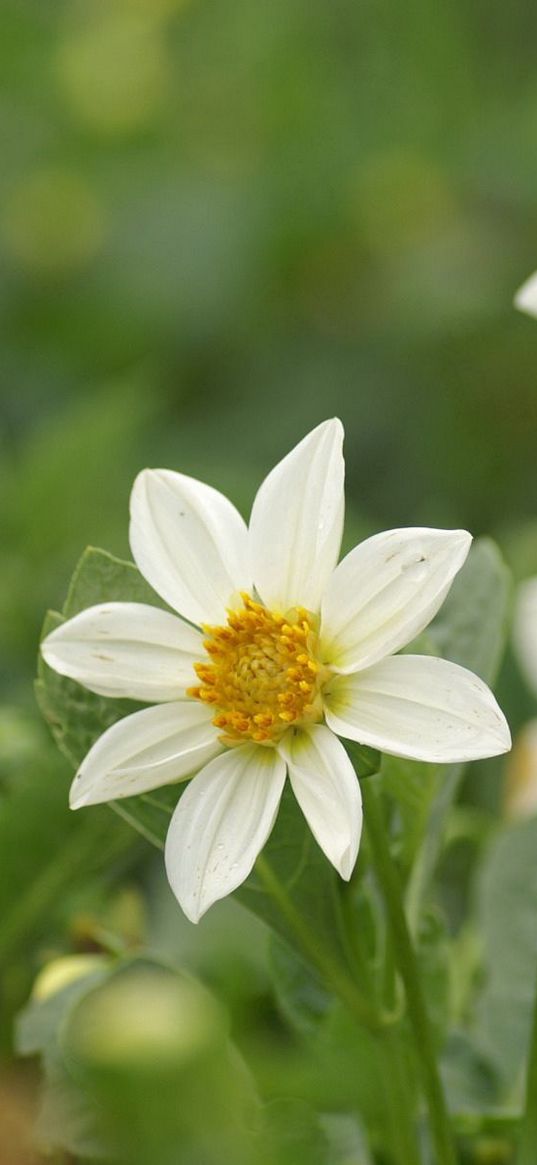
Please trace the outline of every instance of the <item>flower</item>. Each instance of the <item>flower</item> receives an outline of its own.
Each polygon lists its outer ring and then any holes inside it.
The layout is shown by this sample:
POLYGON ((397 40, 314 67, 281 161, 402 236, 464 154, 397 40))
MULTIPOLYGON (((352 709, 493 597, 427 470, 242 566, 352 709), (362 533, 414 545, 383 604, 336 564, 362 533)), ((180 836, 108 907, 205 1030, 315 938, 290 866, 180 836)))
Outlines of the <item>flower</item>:
POLYGON ((524 676, 533 692, 537 694, 537 578, 527 578, 518 586, 515 597, 513 621, 513 646, 524 676))
POLYGON ((515 295, 514 302, 515 307, 531 316, 537 316, 537 272, 534 272, 524 283, 518 290, 515 295))
MULTIPOLYGON (((505 777, 504 808, 507 815, 514 819, 529 816, 537 812, 537 718, 528 721, 519 729, 505 777)), ((521 582, 516 590, 513 616, 512 639, 514 652, 522 674, 534 696, 537 694, 537 577, 530 577, 521 582)))
POLYGON ((85 610, 53 631, 42 643, 43 657, 52 668, 102 695, 147 701, 155 704, 115 723, 92 746, 72 784, 70 803, 73 808, 144 792, 195 775, 172 815, 164 857, 170 884, 188 918, 196 922, 212 903, 237 888, 248 875, 273 826, 287 774, 295 796, 321 849, 343 878, 350 879, 362 832, 359 782, 339 736, 401 756, 433 762, 459 762, 504 752, 510 747, 509 729, 491 692, 479 678, 458 665, 437 658, 394 654, 422 631, 440 607, 469 550, 471 536, 463 530, 399 529, 372 536, 338 562, 344 511, 343 425, 335 418, 314 428, 267 476, 255 497, 249 529, 231 502, 210 486, 170 470, 143 470, 136 479, 131 496, 130 546, 138 569, 161 598, 178 614, 137 603, 107 603, 85 610))

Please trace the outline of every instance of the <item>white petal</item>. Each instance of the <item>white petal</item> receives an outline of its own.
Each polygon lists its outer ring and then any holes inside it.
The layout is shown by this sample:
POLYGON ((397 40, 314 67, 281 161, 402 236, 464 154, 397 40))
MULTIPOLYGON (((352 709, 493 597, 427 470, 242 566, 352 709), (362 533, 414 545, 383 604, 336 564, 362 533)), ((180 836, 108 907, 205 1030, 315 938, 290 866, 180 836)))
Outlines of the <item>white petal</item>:
POLYGON ((343 429, 340 420, 334 419, 323 423, 306 436, 269 474, 260 487, 254 502, 250 524, 251 567, 256 587, 266 605, 284 611, 297 604, 317 612, 324 587, 337 561, 340 547, 344 510, 344 463, 342 453, 343 429))
POLYGON ((537 271, 524 282, 517 292, 514 298, 514 303, 515 307, 533 317, 537 317, 537 271))
POLYGON ((321 658, 335 670, 347 673, 366 668, 410 642, 428 624, 443 602, 454 578, 466 559, 471 542, 471 535, 463 530, 448 531, 424 528, 395 529, 375 535, 359 545, 344 558, 333 573, 323 597, 321 619, 321 658))
POLYGON ((530 579, 521 584, 517 592, 513 630, 514 643, 518 658, 528 681, 536 693, 537 691, 537 579, 530 579))
POLYGON ((159 469, 142 471, 136 479, 131 495, 130 545, 136 564, 146 579, 159 595, 184 617, 194 623, 223 623, 226 619, 226 609, 234 593, 241 590, 251 591, 251 582, 247 566, 247 531, 243 519, 228 499, 208 485, 173 471, 159 469))
POLYGON ((72 808, 113 800, 141 793, 185 778, 203 766, 223 749, 211 720, 211 711, 204 705, 193 700, 186 700, 155 706, 132 714, 115 723, 96 741, 85 758, 71 786, 70 803, 72 808))
POLYGON ((360 786, 351 762, 344 748, 330 729, 323 725, 313 725, 307 730, 286 733, 278 749, 287 764, 293 790, 313 834, 324 853, 345 880, 350 878, 357 857, 362 825, 362 814, 360 786))
POLYGON ((232 892, 246 879, 274 824, 286 775, 285 764, 274 748, 247 745, 231 748, 205 767, 185 791, 172 818, 166 842, 165 859, 168 878, 173 891, 188 918, 195 923, 214 902, 232 892))
POLYGON ((46 663, 56 671, 77 681, 90 690, 104 696, 130 698, 151 702, 169 701, 182 697, 187 686, 197 683, 193 665, 204 656, 201 634, 172 614, 144 604, 119 602, 102 604, 86 609, 54 630, 40 645, 46 663))
POLYGON ((403 655, 387 658, 366 671, 347 676, 334 677, 325 693, 325 712, 327 723, 339 735, 399 756, 431 762, 447 763, 467 761, 500 754, 508 750, 511 743, 508 725, 489 688, 473 673, 451 662, 432 657, 403 655))

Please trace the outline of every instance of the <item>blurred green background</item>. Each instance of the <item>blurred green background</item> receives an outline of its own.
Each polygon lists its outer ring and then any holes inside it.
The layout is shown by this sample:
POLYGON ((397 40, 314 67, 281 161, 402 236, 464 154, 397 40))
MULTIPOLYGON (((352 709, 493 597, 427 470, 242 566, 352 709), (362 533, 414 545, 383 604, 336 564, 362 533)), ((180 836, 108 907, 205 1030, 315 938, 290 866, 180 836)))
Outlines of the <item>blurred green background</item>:
POLYGON ((512 293, 537 264, 535 6, 527 0, 354 0, 3 0, 0 16, 0 315, 2 336, 0 654, 0 837, 10 862, 3 888, 4 1047, 11 1047, 10 1020, 48 956, 98 948, 118 893, 127 913, 115 930, 143 934, 138 896, 158 895, 159 935, 211 981, 225 980, 227 1004, 240 1013, 253 997, 262 1026, 276 1024, 261 951, 264 939, 237 907, 239 922, 206 921, 195 940, 168 898, 159 864, 104 808, 81 823, 64 808, 69 773, 33 709, 32 676, 44 609, 61 606, 72 567, 88 542, 127 556, 127 501, 133 476, 143 466, 160 464, 199 476, 228 493, 247 515, 255 487, 272 464, 321 419, 337 413, 346 425, 347 485, 353 535, 399 524, 458 525, 497 536, 518 574, 536 570, 537 325, 512 311, 512 293))
POLYGON ((272 0, 271 4, 201 0, 3 1, 1 39, 2 208, 1 241, 3 535, 4 667, 31 658, 43 607, 59 601, 74 557, 90 541, 125 552, 127 500, 134 471, 159 462, 205 476, 248 508, 254 487, 268 467, 320 419, 337 412, 347 427, 348 494, 371 527, 425 522, 494 531, 537 512, 535 460, 537 330, 512 310, 512 293, 537 262, 537 216, 533 143, 537 126, 537 84, 533 58, 537 13, 526 0, 509 4, 434 0, 339 2, 272 0))

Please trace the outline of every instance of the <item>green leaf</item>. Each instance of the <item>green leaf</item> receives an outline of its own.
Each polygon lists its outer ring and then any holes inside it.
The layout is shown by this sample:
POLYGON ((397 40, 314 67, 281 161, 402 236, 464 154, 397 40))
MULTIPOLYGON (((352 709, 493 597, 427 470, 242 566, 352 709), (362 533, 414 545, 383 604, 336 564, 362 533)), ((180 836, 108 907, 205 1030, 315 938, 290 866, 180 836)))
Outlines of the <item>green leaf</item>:
MULTIPOLYGON (((74 768, 78 768, 84 757, 98 737, 119 719, 143 706, 134 701, 105 698, 95 694, 49 668, 40 656, 36 692, 40 708, 51 729, 58 746, 74 768)), ((143 602, 155 606, 163 605, 133 564, 120 560, 100 549, 88 548, 82 556, 73 576, 62 615, 49 611, 43 629, 43 637, 66 619, 89 607, 106 601, 143 602)), ((178 800, 177 787, 172 785, 150 794, 111 803, 113 809, 155 846, 163 848, 170 816, 178 800)))
POLYGON ((94 965, 61 990, 34 998, 19 1018, 18 1045, 21 1054, 41 1054, 44 1079, 39 1131, 48 1148, 64 1147, 77 1156, 102 1155, 108 1160, 160 1161, 165 1144, 201 1143, 207 1125, 211 1125, 211 1141, 236 1146, 237 1154, 222 1152, 224 1160, 242 1160, 241 1130, 257 1119, 258 1101, 251 1077, 235 1047, 228 1042, 228 1016, 207 990, 194 979, 150 953, 105 961, 94 955, 94 965), (141 1146, 138 1156, 131 1152, 133 1121, 137 1122, 134 1136, 141 1146), (211 1114, 204 1112, 199 1100, 210 1094, 211 1114))
POLYGON ((43 1073, 36 1136, 39 1143, 48 1150, 61 1146, 74 1154, 84 1157, 101 1157, 106 1153, 98 1115, 85 1095, 70 1078, 65 1068, 58 1041, 59 1034, 66 1017, 76 1006, 78 1002, 109 975, 110 967, 101 956, 94 956, 94 966, 62 988, 43 998, 33 996, 18 1017, 15 1031, 17 1052, 22 1056, 40 1055, 43 1073))
POLYGON ((358 1114, 367 1129, 372 1145, 376 1145, 379 1160, 393 1162, 400 1160, 401 1122, 400 1108, 404 1105, 410 1115, 415 1109, 419 1089, 415 1057, 406 1026, 400 1025, 375 1035, 353 1021, 344 1007, 336 1003, 309 1044, 308 1066, 311 1077, 309 1083, 310 1095, 322 1112, 349 1111, 358 1114))
MULTIPOLYGON (((104 698, 88 691, 80 685, 50 669, 40 655, 38 664, 37 697, 42 713, 50 726, 58 746, 74 767, 78 767, 92 744, 112 723, 141 706, 132 701, 104 698)), ((89 547, 82 556, 75 570, 62 613, 49 612, 44 623, 42 638, 55 627, 88 607, 107 601, 140 602, 162 605, 134 566, 115 558, 107 552, 89 547)))
POLYGON ((104 601, 138 602, 163 607, 163 603, 142 576, 134 564, 119 559, 104 550, 89 546, 84 552, 74 572, 63 611, 64 618, 70 618, 88 607, 104 601))
MULTIPOLYGON (((276 824, 263 852, 263 859, 271 869, 277 872, 277 879, 292 909, 313 934, 321 950, 329 950, 338 961, 345 962, 346 956, 340 928, 340 905, 336 873, 317 845, 297 804, 289 784, 286 784, 281 802, 276 824)), ((305 952, 291 920, 259 871, 254 867, 252 874, 234 894, 303 956, 305 952)))
POLYGON ((397 807, 398 818, 394 825, 394 832, 399 860, 403 873, 407 873, 410 869, 424 837, 431 805, 437 786, 437 767, 426 763, 385 755, 382 757, 381 774, 383 791, 391 798, 397 807))
POLYGON ((318 1025, 322 1021, 333 1004, 335 998, 326 988, 316 971, 288 945, 273 934, 270 948, 272 984, 279 1007, 286 1018, 301 1035, 308 1036, 314 1033, 318 1025))
POLYGON ((479 874, 476 903, 477 921, 483 942, 484 987, 478 1002, 476 1017, 476 1030, 480 1043, 507 1089, 511 1089, 518 1078, 519 1083, 527 1052, 535 995, 537 956, 537 816, 504 828, 491 846, 479 874))
POLYGON ((381 753, 377 750, 357 743, 349 740, 344 740, 342 742, 352 762, 358 777, 362 780, 379 772, 381 765, 382 758, 381 753))
MULTIPOLYGON (((104 698, 90 692, 75 682, 50 669, 41 656, 38 663, 38 678, 36 684, 36 695, 40 709, 51 730, 58 747, 74 768, 78 767, 91 746, 100 735, 117 720, 134 709, 131 701, 104 698)), ((44 637, 64 622, 66 617, 50 611, 46 617, 42 633, 44 637)))
POLYGON ((43 997, 34 995, 23 1010, 18 1015, 16 1027, 16 1051, 22 1056, 40 1054, 46 1059, 49 1055, 53 1056, 56 1050, 60 1026, 67 1012, 71 1008, 98 983, 105 980, 112 965, 101 955, 87 956, 87 966, 82 973, 61 988, 43 997), (93 957, 94 966, 90 965, 93 957))
POLYGON ((474 543, 464 566, 457 576, 441 609, 427 630, 427 634, 435 645, 438 654, 473 671, 489 684, 493 683, 497 675, 506 640, 512 584, 511 575, 501 556, 499 549, 491 539, 481 538, 474 543))
POLYGON ((89 1097, 77 1087, 68 1075, 62 1063, 51 1061, 47 1066, 46 1075, 42 1083, 40 1104, 35 1131, 36 1140, 49 1157, 51 1148, 64 1150, 78 1160, 110 1161, 111 1149, 105 1138, 101 1113, 92 1105, 89 1097))
MULTIPOLYGON (((511 591, 511 577, 495 544, 487 538, 475 543, 462 570, 457 577, 441 610, 427 630, 427 637, 440 655, 473 671, 489 684, 495 681, 506 639, 511 591)), ((408 901, 411 919, 415 926, 442 847, 447 818, 456 797, 465 766, 461 764, 441 766, 412 766, 412 773, 398 761, 386 757, 384 771, 386 786, 396 798, 410 834, 405 857, 410 860, 412 848, 417 855, 408 890, 408 901), (416 799, 420 771, 423 777, 423 794, 419 806, 416 799)))

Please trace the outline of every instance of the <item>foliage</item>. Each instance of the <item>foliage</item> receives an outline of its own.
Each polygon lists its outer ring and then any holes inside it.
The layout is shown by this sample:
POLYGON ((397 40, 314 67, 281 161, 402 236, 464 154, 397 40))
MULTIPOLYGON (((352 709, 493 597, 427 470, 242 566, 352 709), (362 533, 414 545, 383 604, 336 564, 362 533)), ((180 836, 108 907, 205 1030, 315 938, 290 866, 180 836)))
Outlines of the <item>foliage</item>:
MULTIPOLYGON (((33 707, 32 683, 42 610, 54 607, 45 627, 102 598, 158 601, 126 558, 129 485, 145 464, 173 466, 224 489, 246 514, 259 477, 309 428, 334 411, 347 431, 347 546, 375 530, 402 525, 462 526, 494 534, 517 579, 537 573, 535 325, 511 312, 512 294, 535 264, 535 9, 523 0, 508 6, 413 0, 409 6, 274 0, 269 6, 201 0, 91 0, 86 4, 5 0, 0 17, 2 159, 0 317, 2 321, 0 651, 0 1121, 9 1161, 35 1164, 27 1133, 38 1073, 45 1088, 39 1135, 61 1160, 103 1160, 104 1115, 117 1107, 114 1150, 120 1165, 177 1161, 177 1076, 172 1099, 158 1076, 111 1078, 74 1059, 65 1040, 78 1003, 140 959, 181 983, 185 975, 211 986, 245 1060, 225 1061, 237 1121, 228 1132, 232 1165, 400 1165, 417 1158, 433 1165, 405 1001, 366 833, 351 886, 342 888, 311 838, 289 792, 262 864, 231 902, 217 905, 195 930, 181 918, 164 879, 160 849, 180 788, 71 815, 66 805, 69 779, 95 737, 135 705, 96 697, 39 665, 36 695, 53 740, 33 707), (41 974, 78 956, 97 960, 95 973, 38 1000, 41 974), (160 1106, 158 1144, 136 1119, 150 1094, 160 1106), (84 553, 61 615, 65 580, 87 542, 113 549, 84 553), (420 1145, 406 1147, 400 1113, 415 1119, 420 1145), (333 958, 319 965, 321 945, 333 958)), ((351 759, 378 796, 404 894, 462 1165, 512 1163, 525 1082, 524 1065, 536 982, 535 818, 507 819, 504 790, 516 767, 531 791, 532 757, 444 769, 382 757, 350 746, 351 759)), ((480 538, 441 611, 415 649, 445 655, 495 683, 511 608, 508 575, 494 543, 480 538)), ((498 697, 516 734, 537 704, 509 651, 498 679, 498 697)), ((212 1099, 204 1092, 190 1102, 204 1127, 212 1099)), ((147 999, 147 1016, 157 1022, 159 990, 147 999)), ((181 1164, 190 1165, 189 1133, 183 1126, 181 1164)))

